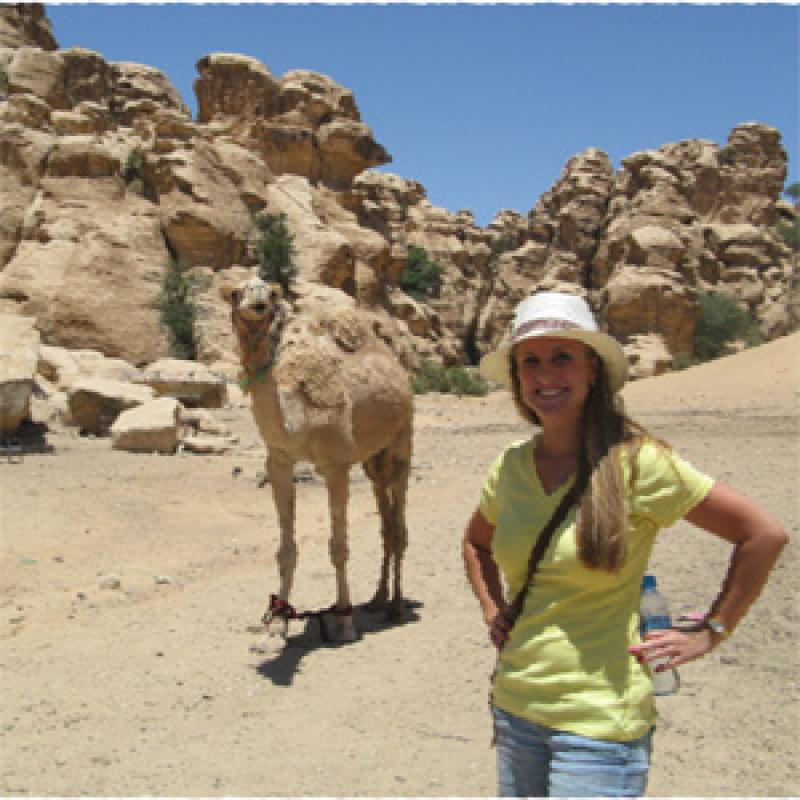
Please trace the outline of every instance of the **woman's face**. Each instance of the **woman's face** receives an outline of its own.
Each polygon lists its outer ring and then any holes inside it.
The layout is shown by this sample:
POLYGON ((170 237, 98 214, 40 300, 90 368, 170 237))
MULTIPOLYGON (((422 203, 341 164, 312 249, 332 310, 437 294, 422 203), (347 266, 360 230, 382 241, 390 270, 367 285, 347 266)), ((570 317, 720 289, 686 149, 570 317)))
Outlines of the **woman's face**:
POLYGON ((522 402, 536 414, 544 424, 550 420, 579 421, 591 385, 597 375, 596 356, 583 342, 566 339, 543 337, 535 337, 516 344, 512 356, 515 361, 519 382, 522 402))

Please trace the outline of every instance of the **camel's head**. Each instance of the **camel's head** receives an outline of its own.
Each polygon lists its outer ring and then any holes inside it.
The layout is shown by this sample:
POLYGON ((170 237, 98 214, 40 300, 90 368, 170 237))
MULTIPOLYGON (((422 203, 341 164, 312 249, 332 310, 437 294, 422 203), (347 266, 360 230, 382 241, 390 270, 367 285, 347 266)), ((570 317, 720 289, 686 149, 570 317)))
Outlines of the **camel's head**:
POLYGON ((283 326, 287 318, 287 311, 280 285, 268 283, 259 278, 254 277, 235 287, 223 287, 220 294, 231 304, 231 320, 239 342, 239 348, 244 374, 241 387, 247 392, 251 386, 262 381, 274 363, 283 326))
POLYGON ((224 295, 231 305, 234 322, 238 318, 250 324, 263 321, 271 325, 275 318, 282 315, 284 310, 283 295, 280 285, 273 283, 268 283, 257 277, 253 277, 236 287, 226 291, 224 295))

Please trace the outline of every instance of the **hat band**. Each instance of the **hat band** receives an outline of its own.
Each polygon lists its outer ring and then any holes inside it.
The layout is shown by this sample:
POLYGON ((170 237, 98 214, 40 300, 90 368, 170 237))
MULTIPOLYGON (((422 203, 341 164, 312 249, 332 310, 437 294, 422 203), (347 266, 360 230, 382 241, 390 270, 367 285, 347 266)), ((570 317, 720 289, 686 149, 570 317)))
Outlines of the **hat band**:
POLYGON ((538 319, 528 321, 519 326, 514 332, 513 339, 515 341, 531 332, 556 330, 577 329, 581 328, 581 326, 571 321, 563 319, 538 319))

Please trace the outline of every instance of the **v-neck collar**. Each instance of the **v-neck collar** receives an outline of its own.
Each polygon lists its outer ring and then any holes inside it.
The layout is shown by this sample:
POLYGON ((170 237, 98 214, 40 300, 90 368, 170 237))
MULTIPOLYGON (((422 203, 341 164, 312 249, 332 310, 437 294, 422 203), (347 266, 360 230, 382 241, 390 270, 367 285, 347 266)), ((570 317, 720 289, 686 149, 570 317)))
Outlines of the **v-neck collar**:
POLYGON ((530 468, 533 475, 535 486, 542 495, 549 500, 557 499, 565 494, 574 483, 576 476, 574 471, 560 484, 552 489, 551 491, 547 491, 541 479, 536 461, 536 447, 539 441, 540 435, 536 435, 532 440, 532 445, 530 449, 530 468))

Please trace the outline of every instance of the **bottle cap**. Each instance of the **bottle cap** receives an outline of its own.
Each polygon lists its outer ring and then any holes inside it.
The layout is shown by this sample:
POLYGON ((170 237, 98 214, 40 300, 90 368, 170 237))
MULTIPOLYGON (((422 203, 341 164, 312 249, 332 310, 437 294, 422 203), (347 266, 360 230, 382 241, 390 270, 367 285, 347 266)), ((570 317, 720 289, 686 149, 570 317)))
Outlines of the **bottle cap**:
POLYGON ((642 586, 642 590, 652 590, 656 589, 657 585, 656 576, 651 574, 647 574, 643 577, 642 586))

